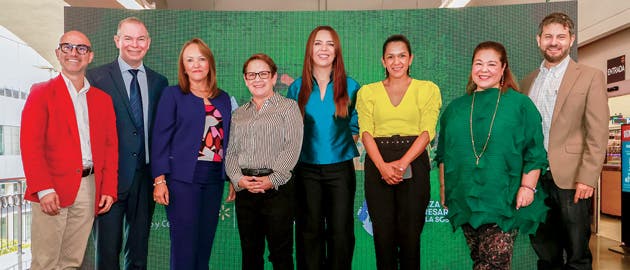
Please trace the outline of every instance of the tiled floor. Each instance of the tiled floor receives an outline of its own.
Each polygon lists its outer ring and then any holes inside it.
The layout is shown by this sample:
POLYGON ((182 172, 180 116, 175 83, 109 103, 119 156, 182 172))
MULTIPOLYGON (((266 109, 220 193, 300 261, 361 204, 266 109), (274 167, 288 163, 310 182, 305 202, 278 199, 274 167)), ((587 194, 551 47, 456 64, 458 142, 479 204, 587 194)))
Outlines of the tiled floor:
POLYGON ((630 269, 630 254, 624 255, 614 252, 608 249, 612 248, 620 246, 620 242, 609 239, 605 237, 593 235, 591 239, 590 244, 591 251, 593 255, 593 270, 626 270, 630 269))
POLYGON ((609 239, 617 241, 621 241, 621 221, 619 217, 610 216, 603 214, 600 216, 599 227, 597 235, 601 237, 605 237, 609 239))
POLYGON ((593 270, 630 270, 630 253, 623 255, 612 251, 608 248, 618 248, 621 243, 620 241, 621 237, 621 224, 619 219, 609 216, 602 215, 600 218, 599 230, 596 236, 595 234, 591 237, 590 248, 593 255, 593 270))

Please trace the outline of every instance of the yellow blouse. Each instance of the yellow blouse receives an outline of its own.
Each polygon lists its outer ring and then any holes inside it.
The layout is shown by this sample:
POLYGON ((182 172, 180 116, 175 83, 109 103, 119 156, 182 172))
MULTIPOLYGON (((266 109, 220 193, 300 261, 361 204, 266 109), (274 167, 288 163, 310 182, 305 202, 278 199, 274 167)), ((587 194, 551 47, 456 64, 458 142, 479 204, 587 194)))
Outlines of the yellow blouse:
POLYGON ((431 140, 434 138, 436 125, 438 119, 440 108, 442 104, 440 91, 437 85, 430 81, 424 81, 413 79, 398 106, 393 106, 390 100, 382 81, 377 82, 365 85, 359 90, 357 100, 357 106, 358 118, 360 133, 366 132, 370 133, 373 137, 387 137, 395 135, 406 136, 416 136, 420 135, 422 131, 428 131, 431 140))

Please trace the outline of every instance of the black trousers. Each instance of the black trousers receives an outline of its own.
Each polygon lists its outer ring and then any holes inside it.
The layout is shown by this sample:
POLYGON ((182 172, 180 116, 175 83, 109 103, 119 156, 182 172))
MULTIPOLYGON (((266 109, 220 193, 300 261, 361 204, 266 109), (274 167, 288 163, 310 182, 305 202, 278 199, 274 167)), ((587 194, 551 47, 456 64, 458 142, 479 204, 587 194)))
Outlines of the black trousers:
POLYGON ((320 165, 300 163, 296 168, 296 188, 298 207, 296 223, 296 253, 298 269, 328 269, 332 270, 343 269, 351 270, 355 241, 353 216, 354 210, 354 200, 356 189, 356 176, 353 161, 349 160, 339 163, 320 165))
POLYGON ((590 217, 592 201, 592 197, 585 200, 579 200, 577 204, 573 202, 576 189, 562 189, 556 186, 551 173, 547 172, 546 174, 542 175, 539 182, 549 197, 545 199, 545 203, 550 209, 548 212, 546 222, 540 225, 535 235, 530 237, 532 245, 539 258, 538 263, 538 269, 592 269, 592 256, 589 247, 589 242, 591 233, 590 226, 591 221, 590 217), (564 256, 566 252, 566 261, 564 256))
POLYGON ((110 210, 106 213, 97 217, 92 231, 95 242, 96 264, 96 269, 108 270, 109 269, 120 269, 119 255, 123 249, 124 265, 124 269, 128 270, 133 269, 147 269, 148 242, 151 223, 155 205, 152 196, 153 189, 149 166, 142 166, 142 168, 137 169, 131 186, 127 194, 118 194, 118 199, 112 206, 110 210), (123 240, 123 233, 126 238, 124 249, 122 246, 123 240))
POLYGON ((295 197, 293 179, 281 186, 277 190, 271 189, 261 193, 251 193, 246 190, 237 192, 235 206, 242 253, 242 270, 264 270, 264 262, 265 240, 267 241, 269 250, 269 259, 275 270, 293 270, 293 230, 295 197))
MULTIPOLYGON (((374 163, 367 156, 365 163, 365 193, 368 210, 372 222, 377 268, 381 270, 398 269, 420 269, 420 237, 425 221, 425 212, 429 202, 430 194, 430 187, 429 178, 430 164, 426 151, 410 164, 412 168, 412 178, 408 179, 397 185, 389 185, 384 181, 374 163)), ((384 161, 388 162, 400 159, 413 142, 401 143, 383 143, 376 137, 378 147, 384 161)))

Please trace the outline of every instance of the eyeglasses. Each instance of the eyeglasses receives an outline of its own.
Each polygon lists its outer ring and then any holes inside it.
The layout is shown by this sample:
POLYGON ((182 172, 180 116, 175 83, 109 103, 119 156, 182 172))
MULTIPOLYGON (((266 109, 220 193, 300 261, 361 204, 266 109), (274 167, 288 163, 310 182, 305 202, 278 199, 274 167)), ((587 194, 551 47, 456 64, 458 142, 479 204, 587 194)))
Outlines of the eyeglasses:
POLYGON ((261 79, 269 79, 271 75, 271 71, 262 71, 258 72, 245 72, 244 75, 247 80, 255 80, 258 75, 261 79))
POLYGON ((77 53, 80 55, 84 55, 91 51, 91 47, 87 45, 81 44, 61 43, 59 45, 59 49, 64 53, 71 53, 73 49, 77 48, 76 49, 77 53))

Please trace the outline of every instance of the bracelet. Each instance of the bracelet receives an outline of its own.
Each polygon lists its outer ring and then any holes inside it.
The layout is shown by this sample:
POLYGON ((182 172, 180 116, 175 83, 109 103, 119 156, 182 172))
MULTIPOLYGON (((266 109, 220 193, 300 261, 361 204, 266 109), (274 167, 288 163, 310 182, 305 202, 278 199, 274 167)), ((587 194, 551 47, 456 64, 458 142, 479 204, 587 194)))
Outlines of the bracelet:
POLYGON ((537 191, 537 189, 524 185, 519 186, 530 190, 534 193, 538 192, 537 191))
POLYGON ((166 184, 166 180, 162 180, 155 182, 153 185, 154 187, 161 184, 166 184))

